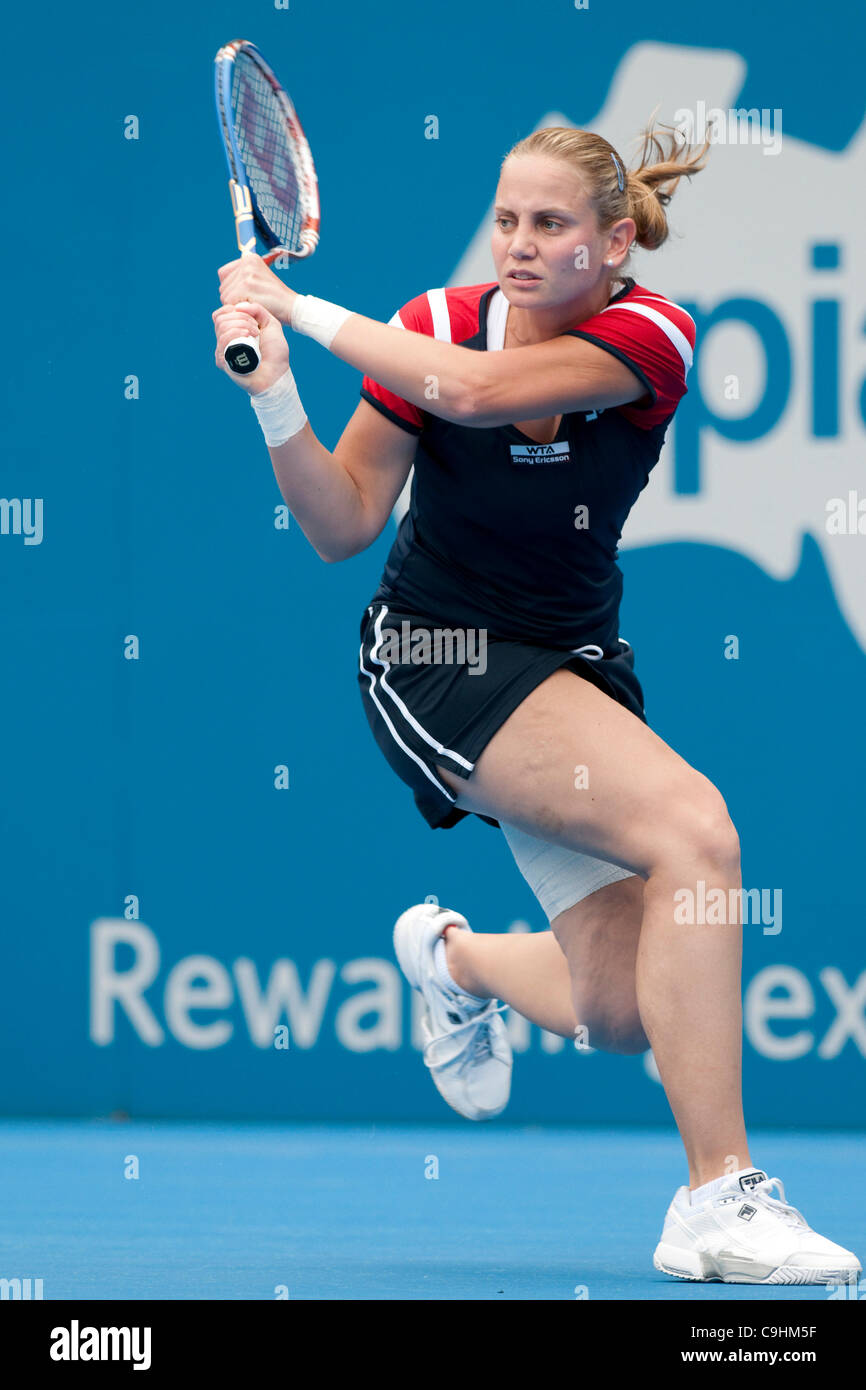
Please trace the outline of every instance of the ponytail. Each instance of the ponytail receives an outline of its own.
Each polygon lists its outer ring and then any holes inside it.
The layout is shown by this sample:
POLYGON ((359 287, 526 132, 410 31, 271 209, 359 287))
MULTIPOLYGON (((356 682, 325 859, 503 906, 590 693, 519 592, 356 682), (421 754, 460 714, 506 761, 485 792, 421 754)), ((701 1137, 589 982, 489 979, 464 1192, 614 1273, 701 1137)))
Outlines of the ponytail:
POLYGON ((544 128, 519 141, 505 158, 526 154, 543 154, 564 160, 579 174, 594 207, 602 231, 624 217, 631 217, 636 225, 635 243, 652 251, 661 246, 669 235, 666 208, 681 178, 690 178, 705 167, 709 139, 697 150, 684 142, 677 128, 652 125, 652 121, 642 137, 643 143, 638 168, 627 170, 613 146, 603 137, 590 131, 559 127, 544 128))

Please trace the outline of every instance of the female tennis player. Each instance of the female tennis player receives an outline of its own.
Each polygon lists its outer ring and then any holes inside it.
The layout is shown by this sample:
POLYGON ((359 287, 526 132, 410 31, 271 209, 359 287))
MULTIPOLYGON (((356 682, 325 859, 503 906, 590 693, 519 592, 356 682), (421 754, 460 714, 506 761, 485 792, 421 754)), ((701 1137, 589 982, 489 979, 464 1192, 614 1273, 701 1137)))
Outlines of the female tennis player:
POLYGON ((385 324, 287 288, 257 256, 245 256, 220 269, 222 307, 215 314, 217 366, 232 338, 260 334, 261 365, 252 375, 231 378, 251 395, 282 495, 318 554, 328 563, 355 555, 378 538, 414 465, 411 502, 361 625, 359 679, 367 717, 383 753, 432 827, 449 827, 469 813, 500 826, 553 931, 523 936, 475 935, 461 913, 426 904, 408 908, 395 925, 395 947, 403 971, 425 1000, 425 1060, 444 1099, 475 1120, 501 1113, 508 1099, 512 1059, 500 1011, 507 1004, 543 1028, 616 1053, 652 1052, 686 1151, 690 1181, 673 1196, 655 1255, 656 1268, 687 1279, 753 1283, 823 1283, 857 1278, 856 1256, 814 1232, 749 1153, 741 1101, 741 931, 738 926, 684 925, 676 918, 677 893, 740 889, 739 842, 720 792, 649 729, 631 648, 617 628, 622 582, 615 558, 622 527, 656 462, 692 362, 695 326, 685 310, 626 275, 631 244, 657 249, 668 236, 665 208, 681 177, 698 173, 706 156, 660 130, 647 132, 638 167, 629 172, 609 142, 589 131, 552 128, 535 133, 512 148, 500 170, 492 238, 496 283, 419 294, 385 324), (364 374, 361 401, 332 453, 317 441, 291 375, 284 325, 309 336, 364 374))

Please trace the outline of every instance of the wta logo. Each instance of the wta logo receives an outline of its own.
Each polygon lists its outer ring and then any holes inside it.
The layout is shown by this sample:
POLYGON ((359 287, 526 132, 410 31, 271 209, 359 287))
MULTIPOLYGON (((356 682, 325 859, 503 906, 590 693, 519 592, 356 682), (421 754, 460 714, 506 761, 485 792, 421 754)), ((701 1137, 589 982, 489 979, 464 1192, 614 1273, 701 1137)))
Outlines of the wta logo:
MULTIPOLYGON (((861 646, 866 650, 866 477, 862 465, 866 428, 866 302, 861 227, 866 209, 864 126, 844 152, 832 152, 786 134, 773 159, 766 159, 760 139, 714 141, 704 171, 679 185, 668 210, 672 236, 659 252, 634 251, 630 271, 635 280, 679 303, 696 320, 696 359, 658 465, 625 528, 622 548, 684 540, 725 547, 751 559, 774 579, 790 579, 799 567, 805 535, 819 544, 840 610, 861 646)), ((626 53, 612 81, 604 107, 584 124, 606 136, 630 163, 635 137, 665 95, 655 121, 675 126, 684 108, 733 112, 743 132, 751 117, 739 101, 746 65, 734 53, 642 43, 626 53)), ((495 279, 489 248, 492 208, 450 280, 455 285, 495 279)), ((550 113, 538 125, 575 125, 562 113, 550 113)))

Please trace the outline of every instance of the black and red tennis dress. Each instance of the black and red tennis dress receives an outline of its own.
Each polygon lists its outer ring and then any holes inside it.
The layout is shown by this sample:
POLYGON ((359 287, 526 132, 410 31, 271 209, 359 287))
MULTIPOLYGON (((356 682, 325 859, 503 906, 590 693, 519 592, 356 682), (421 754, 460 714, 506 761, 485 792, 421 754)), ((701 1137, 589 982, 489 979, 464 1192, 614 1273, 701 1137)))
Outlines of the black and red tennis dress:
MULTIPOLYGON (((634 670, 633 651, 618 631, 622 576, 616 561, 622 526, 659 456, 668 425, 684 393, 694 347, 695 323, 681 307, 628 279, 604 309, 567 330, 623 360, 647 389, 639 403, 564 414, 553 442, 541 445, 510 424, 485 429, 450 423, 409 403, 365 376, 361 397, 418 440, 409 506, 389 555, 381 582, 362 619, 359 681, 366 713, 377 741, 393 769, 413 791, 419 809, 432 827, 450 827, 464 816, 436 765, 468 778, 486 744, 525 697, 557 668, 568 667, 645 720, 643 694, 634 670)), ((478 351, 503 349, 508 303, 497 284, 431 290, 407 303, 390 322, 398 326, 478 351)))

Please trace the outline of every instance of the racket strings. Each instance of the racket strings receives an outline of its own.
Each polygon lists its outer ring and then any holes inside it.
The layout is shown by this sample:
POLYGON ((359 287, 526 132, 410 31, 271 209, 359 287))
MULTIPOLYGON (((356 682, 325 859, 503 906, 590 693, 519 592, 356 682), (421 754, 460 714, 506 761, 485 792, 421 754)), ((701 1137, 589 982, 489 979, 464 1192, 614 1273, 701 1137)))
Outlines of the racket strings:
POLYGON ((295 153, 285 111, 271 84, 253 61, 241 53, 235 62, 232 78, 231 99, 236 137, 251 191, 262 216, 281 244, 291 251, 299 249, 306 218, 304 175, 295 153))

